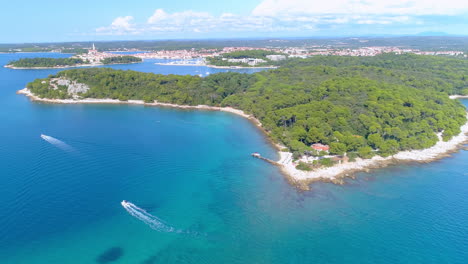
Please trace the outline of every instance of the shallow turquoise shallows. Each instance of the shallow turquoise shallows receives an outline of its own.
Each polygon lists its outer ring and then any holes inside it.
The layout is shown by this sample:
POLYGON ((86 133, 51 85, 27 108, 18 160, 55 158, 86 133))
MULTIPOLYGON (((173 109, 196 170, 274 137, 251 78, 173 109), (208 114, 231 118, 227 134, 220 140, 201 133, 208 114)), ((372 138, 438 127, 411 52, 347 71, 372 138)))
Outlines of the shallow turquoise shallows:
MULTIPOLYGON (((52 74, 58 70, 12 70, 1 67, 0 72, 0 178, 0 263, 45 264, 86 263, 345 263, 468 263, 468 152, 461 151, 448 158, 433 163, 394 166, 369 173, 359 174, 357 180, 349 180, 346 186, 314 183, 312 191, 300 192, 288 184, 277 168, 251 157, 250 153, 257 151, 268 157, 277 158, 275 151, 262 134, 247 120, 228 113, 204 111, 191 111, 130 105, 67 105, 34 103, 15 92, 34 79, 52 74), (146 211, 131 207, 128 212, 120 205, 123 199, 146 211), (41 133, 54 138, 42 139, 41 133)), ((112 66, 116 68, 168 74, 207 74, 221 71, 204 67, 155 65, 155 61, 148 60, 141 64, 112 66)), ((51 56, 65 58, 66 54, 0 54, 0 65, 22 57, 51 56)))

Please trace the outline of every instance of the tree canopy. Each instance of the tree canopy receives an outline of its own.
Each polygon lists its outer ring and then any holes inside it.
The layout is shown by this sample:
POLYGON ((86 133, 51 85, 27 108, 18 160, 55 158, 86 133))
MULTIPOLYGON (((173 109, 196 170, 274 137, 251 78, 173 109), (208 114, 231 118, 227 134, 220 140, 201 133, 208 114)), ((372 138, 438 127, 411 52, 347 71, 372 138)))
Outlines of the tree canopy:
POLYGON ((143 59, 133 56, 126 55, 124 56, 119 56, 106 58, 101 61, 104 64, 118 64, 135 63, 143 61, 141 60, 143 59))
MULTIPOLYGON (((80 58, 70 57, 72 58, 25 58, 14 61, 9 62, 8 65, 15 67, 23 68, 46 67, 53 67, 74 66, 78 66, 83 64, 90 63, 80 58)), ((141 62, 142 60, 141 58, 125 55, 127 56, 117 56, 113 57, 105 58, 100 62, 103 64, 120 64, 141 62)))
POLYGON ((27 68, 40 67, 52 67, 69 66, 73 66, 85 63, 82 59, 78 58, 24 58, 18 60, 9 62, 8 65, 10 65, 14 67, 23 67, 27 68))
POLYGON ((429 148, 437 142, 439 132, 445 141, 460 133, 460 126, 466 122, 465 108, 459 101, 449 99, 448 94, 467 94, 468 81, 464 74, 468 69, 467 60, 410 55, 385 55, 365 58, 339 57, 329 56, 286 62, 281 68, 252 74, 228 73, 218 73, 202 78, 198 76, 164 75, 100 68, 67 70, 45 79, 39 79, 27 85, 35 95, 50 98, 62 98, 64 93, 51 88, 49 84, 50 78, 65 78, 86 84, 91 88, 80 97, 87 98, 141 99, 150 102, 154 101, 190 105, 230 106, 254 115, 262 124, 272 138, 288 147, 292 151, 300 154, 311 152, 310 144, 321 143, 330 145, 330 152, 335 154, 352 153, 367 158, 377 153, 386 157, 402 150, 429 148))

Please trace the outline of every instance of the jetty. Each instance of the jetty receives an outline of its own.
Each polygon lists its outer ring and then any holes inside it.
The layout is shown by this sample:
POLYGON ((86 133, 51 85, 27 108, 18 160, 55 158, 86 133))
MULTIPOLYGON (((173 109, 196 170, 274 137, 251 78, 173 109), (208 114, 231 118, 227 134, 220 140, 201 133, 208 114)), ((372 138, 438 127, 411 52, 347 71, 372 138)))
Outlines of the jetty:
POLYGON ((251 154, 252 157, 260 159, 265 161, 271 164, 276 165, 280 165, 279 163, 270 159, 266 158, 262 156, 261 155, 260 153, 256 152, 255 152, 251 154))

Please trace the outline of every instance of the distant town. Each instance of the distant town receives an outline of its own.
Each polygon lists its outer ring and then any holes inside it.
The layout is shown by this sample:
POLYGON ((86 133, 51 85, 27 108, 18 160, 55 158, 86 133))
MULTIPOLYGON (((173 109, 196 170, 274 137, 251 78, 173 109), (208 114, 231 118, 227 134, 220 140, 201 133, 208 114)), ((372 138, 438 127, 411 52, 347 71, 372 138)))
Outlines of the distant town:
POLYGON ((410 53, 422 55, 438 55, 459 56, 461 55, 466 57, 468 56, 461 51, 422 51, 415 49, 404 49, 397 47, 366 47, 355 49, 342 49, 317 47, 305 48, 297 48, 293 47, 287 48, 266 48, 244 47, 226 47, 220 50, 216 49, 203 49, 197 50, 193 49, 189 50, 165 50, 154 52, 140 53, 132 55, 143 59, 147 58, 170 59, 190 59, 221 56, 220 55, 237 51, 258 50, 272 51, 275 52, 285 54, 285 56, 277 56, 271 57, 277 59, 285 59, 287 57, 292 58, 296 57, 301 58, 305 58, 318 55, 358 56, 374 56, 385 53, 395 53, 397 54, 410 53))
MULTIPOLYGON (((16 48, 12 45, 1 48, 1 52, 57 52, 74 54, 71 58, 79 61, 62 65, 55 61, 50 63, 65 67, 81 65, 91 66, 115 63, 132 63, 147 59, 166 59, 171 61, 157 63, 171 65, 192 65, 197 66, 202 65, 221 68, 230 67, 278 67, 284 59, 307 58, 315 56, 357 56, 368 57, 386 53, 443 56, 450 56, 466 58, 468 53, 465 49, 454 49, 461 45, 450 45, 447 41, 427 47, 423 45, 422 39, 407 41, 392 39, 378 40, 348 39, 346 40, 328 40, 322 44, 296 40, 231 42, 213 42, 210 48, 210 42, 149 42, 120 42, 84 43, 41 44, 24 44, 25 46, 18 44, 16 48)), ((41 60, 39 67, 44 64, 41 60)))
MULTIPOLYGON (((201 65, 207 64, 203 59, 217 57, 221 57, 225 54, 244 51, 261 50, 277 53, 273 55, 267 55, 266 58, 270 61, 277 61, 284 60, 288 58, 306 58, 319 55, 324 56, 334 55, 339 56, 375 56, 380 54, 389 53, 401 54, 408 53, 423 55, 461 56, 468 57, 463 51, 423 51, 416 49, 382 46, 374 46, 370 47, 363 47, 354 49, 348 48, 312 47, 305 48, 301 47, 273 48, 241 47, 225 47, 221 49, 196 49, 164 50, 147 52, 134 49, 123 50, 134 53, 133 56, 143 59, 159 59, 182 60, 171 64, 178 65, 196 64, 201 65)), ((94 46, 89 49, 87 53, 76 55, 77 57, 92 63, 98 63, 106 58, 120 56, 114 52, 99 52, 94 46)), ((255 66, 267 62, 266 60, 258 58, 224 58, 222 59, 232 63, 244 63, 250 66, 255 66)))

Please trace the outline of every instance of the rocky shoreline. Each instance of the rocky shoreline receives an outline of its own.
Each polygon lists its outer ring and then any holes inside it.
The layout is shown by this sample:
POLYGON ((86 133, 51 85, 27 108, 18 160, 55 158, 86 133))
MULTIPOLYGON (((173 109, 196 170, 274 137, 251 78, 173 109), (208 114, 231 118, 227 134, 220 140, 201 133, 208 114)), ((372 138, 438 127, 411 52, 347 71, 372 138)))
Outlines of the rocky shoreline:
POLYGON ((461 132, 448 141, 444 142, 440 136, 438 142, 433 146, 429 148, 420 150, 402 151, 388 157, 375 156, 370 159, 364 159, 358 158, 352 162, 337 164, 330 167, 317 169, 312 171, 303 171, 297 169, 292 161, 292 153, 286 152, 280 152, 280 161, 278 162, 283 172, 291 178, 289 179, 303 189, 309 189, 309 184, 318 181, 332 182, 338 184, 344 184, 343 178, 348 177, 353 177, 353 173, 358 172, 367 171, 388 166, 388 165, 406 162, 413 162, 426 163, 446 157, 462 148, 464 144, 468 144, 468 122, 461 127, 461 132))
MULTIPOLYGON (((278 151, 280 159, 277 163, 282 172, 292 184, 297 185, 300 189, 309 190, 309 184, 317 181, 330 182, 337 184, 344 184, 344 177, 353 177, 353 173, 379 168, 402 162, 416 162, 427 163, 447 156, 451 153, 455 152, 468 142, 468 122, 461 127, 461 133, 445 143, 439 136, 439 141, 433 146, 429 148, 421 150, 402 151, 394 155, 387 157, 375 156, 370 159, 365 159, 357 158, 356 161, 333 165, 332 167, 321 168, 311 171, 304 171, 296 169, 292 159, 292 153, 282 151, 285 147, 273 142, 272 143, 278 151)), ((192 106, 158 102, 150 103, 146 103, 142 100, 134 100, 122 101, 114 99, 50 99, 40 98, 32 93, 29 89, 25 88, 16 93, 25 95, 34 101, 50 103, 73 104, 132 104, 150 106, 169 107, 173 108, 218 111, 222 111, 232 113, 248 119, 264 132, 267 133, 263 128, 259 120, 241 110, 230 107, 218 107, 203 105, 192 106)), ((466 97, 457 97, 460 98, 468 98, 466 97)))
POLYGON ((468 97, 468 95, 452 95, 448 97, 451 99, 467 99, 468 97))

